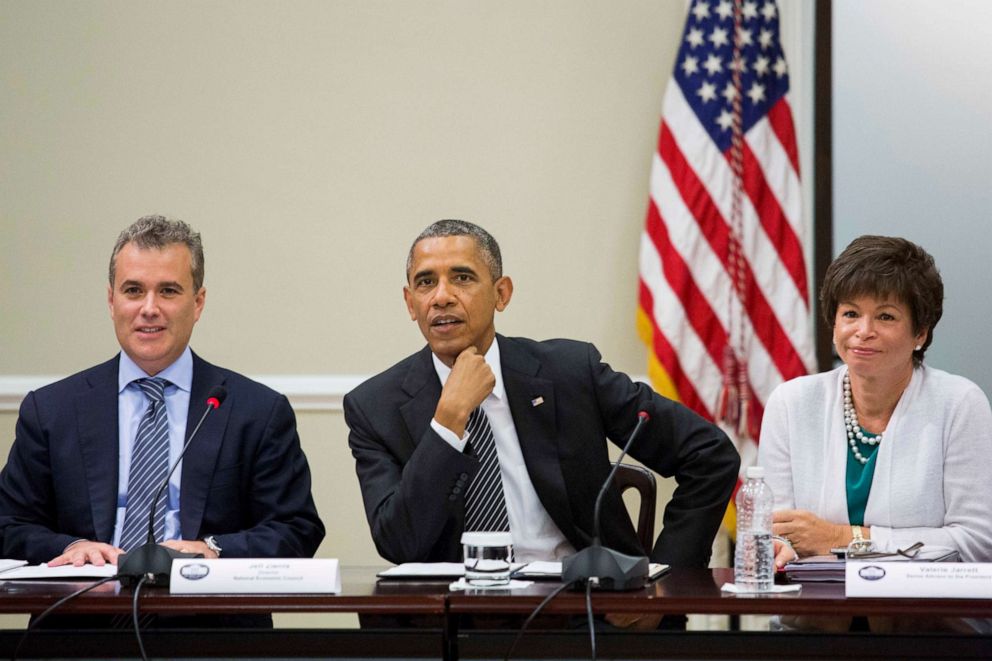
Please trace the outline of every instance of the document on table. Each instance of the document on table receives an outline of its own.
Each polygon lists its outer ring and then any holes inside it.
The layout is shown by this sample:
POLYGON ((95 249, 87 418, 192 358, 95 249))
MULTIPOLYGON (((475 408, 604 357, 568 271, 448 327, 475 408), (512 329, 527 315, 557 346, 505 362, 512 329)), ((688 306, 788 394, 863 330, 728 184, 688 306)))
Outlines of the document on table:
POLYGON ((2 573, 26 565, 27 561, 22 560, 6 559, 0 559, 0 573, 2 573))
MULTIPOLYGON (((787 577, 791 580, 799 582, 844 582, 846 573, 846 560, 833 555, 823 555, 821 556, 812 556, 788 563, 784 568, 787 577)), ((957 560, 957 552, 951 548, 938 546, 925 546, 914 555, 901 555, 897 553, 874 554, 858 557, 852 557, 851 560, 878 562, 942 562, 957 560)))
MULTIPOLYGON (((464 574, 464 564, 457 563, 404 563, 376 574, 381 578, 410 579, 439 579, 458 578, 464 574)), ((561 577, 562 562, 535 561, 528 563, 511 563, 511 572, 514 578, 525 579, 556 579, 561 577)), ((669 570, 669 566, 652 562, 649 566, 649 579, 653 580, 669 570)))
MULTIPOLYGON (((555 579, 561 577, 562 569, 562 563, 549 561, 536 561, 527 564, 514 572, 513 576, 516 578, 535 579, 546 578, 555 579)), ((649 565, 648 580, 654 580, 668 571, 671 567, 667 564, 651 563, 649 565)))
POLYGON ((50 567, 46 564, 28 566, 25 561, 13 560, 0 560, 0 581, 11 580, 28 580, 51 579, 69 580, 111 577, 117 574, 117 565, 108 564, 101 566, 87 564, 80 567, 69 565, 50 567), (3 570, 5 563, 17 563, 3 570))
MULTIPOLYGON (((401 564, 378 573, 377 576, 381 578, 412 579, 454 579, 464 575, 464 562, 450 562, 420 563, 412 562, 401 564)), ((511 563, 511 571, 524 567, 524 563, 511 563)))
POLYGON ((791 562, 785 565, 784 570, 787 577, 792 581, 805 582, 840 582, 844 580, 846 563, 844 559, 840 559, 833 555, 823 555, 819 556, 812 556, 791 562))

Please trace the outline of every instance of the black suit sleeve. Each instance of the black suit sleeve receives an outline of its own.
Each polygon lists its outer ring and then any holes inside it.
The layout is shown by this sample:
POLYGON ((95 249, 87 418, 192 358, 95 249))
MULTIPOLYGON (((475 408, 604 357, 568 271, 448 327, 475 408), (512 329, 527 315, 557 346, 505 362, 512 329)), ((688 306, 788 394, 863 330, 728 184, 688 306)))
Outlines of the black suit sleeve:
POLYGON ((64 513, 75 505, 71 503, 58 503, 53 490, 50 451, 47 436, 39 417, 34 393, 29 393, 22 403, 16 425, 15 440, 0 478, 0 532, 3 536, 3 557, 27 560, 31 564, 46 562, 61 554, 66 546, 81 538, 92 538, 93 530, 74 530, 75 535, 55 530, 65 530, 67 516, 60 516, 60 508, 64 513))
POLYGON ((609 438, 621 447, 632 431, 639 410, 646 410, 651 418, 629 453, 633 457, 664 477, 674 477, 678 486, 665 509, 662 530, 651 554, 652 561, 683 567, 706 567, 710 557, 713 540, 718 530, 737 479, 740 457, 731 441, 720 429, 684 406, 657 394, 647 384, 637 383, 603 363, 597 350, 589 344, 589 368, 609 438))
POLYGON ((344 401, 345 418, 350 430, 349 445, 355 460, 368 521, 376 548, 382 557, 394 563, 457 560, 457 534, 463 525, 465 488, 478 470, 478 460, 453 448, 429 427, 415 445, 408 439, 398 437, 400 427, 392 418, 399 414, 386 410, 374 421, 368 416, 355 396, 349 394, 344 401))
MULTIPOLYGON (((241 488, 245 502, 230 511, 239 514, 246 525, 237 532, 214 535, 224 557, 313 557, 326 531, 316 511, 311 492, 311 478, 308 464, 301 447, 293 411, 287 399, 279 394, 268 413, 260 439, 254 449, 253 455, 244 457, 250 470, 245 473, 241 488)), ((205 517, 217 516, 211 512, 208 497, 208 511, 205 515, 204 530, 207 534, 232 522, 208 522, 205 517)), ((225 478, 221 475, 214 475, 213 494, 223 492, 225 478)))

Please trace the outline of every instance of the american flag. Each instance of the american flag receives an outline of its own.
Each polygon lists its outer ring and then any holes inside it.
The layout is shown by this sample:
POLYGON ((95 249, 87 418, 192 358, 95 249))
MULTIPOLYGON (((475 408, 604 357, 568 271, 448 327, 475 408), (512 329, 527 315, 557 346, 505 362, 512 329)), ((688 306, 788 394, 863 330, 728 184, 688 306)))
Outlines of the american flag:
POLYGON ((661 125, 651 173, 649 206, 640 249, 638 332, 649 347, 648 371, 656 389, 712 420, 723 418, 742 454, 742 468, 753 463, 763 406, 772 390, 782 382, 813 370, 815 363, 801 212, 798 152, 788 95, 789 73, 780 43, 778 7, 774 1, 696 0, 691 3, 673 75, 664 95, 661 125), (718 400, 729 392, 746 413, 738 421, 718 413, 718 400))

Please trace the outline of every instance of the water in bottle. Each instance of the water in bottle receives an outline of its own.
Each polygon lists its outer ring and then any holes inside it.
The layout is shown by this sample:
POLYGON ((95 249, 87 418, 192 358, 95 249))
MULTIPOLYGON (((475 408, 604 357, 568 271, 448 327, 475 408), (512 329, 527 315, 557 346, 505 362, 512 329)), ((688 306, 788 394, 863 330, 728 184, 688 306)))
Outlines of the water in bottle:
POLYGON ((746 482, 739 488, 736 499, 737 533, 734 565, 735 573, 735 583, 739 588, 750 591, 766 591, 771 589, 774 581, 774 556, 772 536, 772 517, 774 502, 772 491, 764 479, 764 471, 762 467, 753 466, 746 469, 746 482))

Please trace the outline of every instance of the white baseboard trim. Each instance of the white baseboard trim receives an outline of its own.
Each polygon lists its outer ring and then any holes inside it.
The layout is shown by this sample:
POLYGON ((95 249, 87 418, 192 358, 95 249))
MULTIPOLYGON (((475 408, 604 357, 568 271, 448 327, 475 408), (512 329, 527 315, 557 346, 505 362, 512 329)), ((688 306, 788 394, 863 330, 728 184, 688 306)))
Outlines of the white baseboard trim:
MULTIPOLYGON (((296 412, 323 411, 341 411, 343 407, 343 396, 369 377, 364 375, 259 375, 252 378, 287 396, 296 412)), ((54 375, 0 375, 0 412, 17 411, 23 398, 30 392, 65 377, 54 375)))

